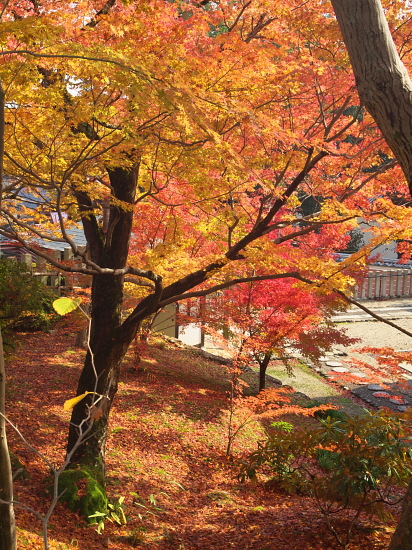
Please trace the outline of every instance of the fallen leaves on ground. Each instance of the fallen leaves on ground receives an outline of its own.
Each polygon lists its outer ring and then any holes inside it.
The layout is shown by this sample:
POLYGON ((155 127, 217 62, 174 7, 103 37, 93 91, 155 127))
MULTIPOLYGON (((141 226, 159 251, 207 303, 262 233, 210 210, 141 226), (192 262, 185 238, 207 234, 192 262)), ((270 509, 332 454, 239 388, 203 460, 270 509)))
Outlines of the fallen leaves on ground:
MULTIPOLYGON (((226 435, 222 413, 227 404, 224 367, 207 361, 196 354, 169 345, 149 347, 148 353, 136 371, 126 364, 113 408, 107 447, 107 479, 109 496, 115 501, 123 495, 128 524, 120 526, 107 522, 102 536, 78 516, 59 503, 51 518, 49 526, 50 549, 63 550, 106 548, 124 550, 136 547, 157 550, 295 550, 337 550, 338 545, 326 528, 313 500, 307 497, 287 494, 280 489, 258 484, 239 484, 236 479, 237 465, 243 454, 253 449, 264 432, 258 424, 249 425, 236 440, 234 457, 229 459, 224 454, 226 435)), ((85 352, 74 347, 74 335, 67 333, 62 323, 50 334, 38 333, 22 335, 22 345, 8 361, 7 370, 8 417, 20 429, 27 441, 57 466, 63 461, 70 412, 63 409, 63 403, 74 395, 85 352)), ((16 433, 9 429, 8 434, 11 449, 26 467, 30 477, 15 481, 16 499, 37 511, 46 513, 51 498, 45 490, 49 473, 46 463, 22 443, 16 433)), ((365 517, 348 548, 352 550, 376 550, 386 548, 394 525, 377 525, 373 530, 365 517)), ((19 548, 34 550, 42 549, 41 524, 32 513, 16 508, 19 548)), ((337 526, 345 524, 346 516, 335 519, 337 526)))

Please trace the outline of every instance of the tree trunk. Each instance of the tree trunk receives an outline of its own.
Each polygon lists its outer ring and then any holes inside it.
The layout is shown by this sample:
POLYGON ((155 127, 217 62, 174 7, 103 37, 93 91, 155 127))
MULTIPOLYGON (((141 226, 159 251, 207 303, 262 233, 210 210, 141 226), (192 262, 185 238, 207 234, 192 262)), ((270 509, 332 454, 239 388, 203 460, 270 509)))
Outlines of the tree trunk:
MULTIPOLYGON (((10 503, 13 499, 13 487, 12 472, 6 434, 6 424, 4 416, 5 414, 5 370, 2 338, 0 330, 0 426, 0 499, 10 503)), ((0 503, 0 550, 17 550, 14 509, 12 504, 8 504, 0 503)))
POLYGON ((331 0, 351 62, 361 102, 371 114, 396 158, 401 166, 412 193, 412 82, 405 67, 398 55, 380 0, 331 0))
MULTIPOLYGON (((72 459, 73 463, 86 463, 104 469, 104 454, 106 434, 109 414, 118 385, 121 362, 132 339, 132 335, 124 341, 118 337, 116 332, 119 327, 122 299, 122 290, 123 284, 120 277, 115 277, 111 275, 101 275, 93 277, 92 296, 92 319, 90 339, 90 346, 78 384, 77 395, 83 394, 85 391, 96 392, 99 396, 103 396, 98 406, 102 413, 101 418, 94 420, 94 424, 85 441, 77 449, 72 459)), ((87 416, 89 407, 95 396, 89 395, 74 408, 71 421, 68 444, 68 452, 72 449, 79 437, 79 432, 78 428, 87 416)))
MULTIPOLYGON (((75 346, 80 348, 87 349, 88 339, 89 334, 88 333, 89 328, 88 325, 78 331, 76 335, 75 346)), ((87 315, 89 315, 90 311, 89 303, 84 306, 82 306, 83 312, 87 315)))
MULTIPOLYGON (((78 384, 77 396, 87 391, 104 397, 98 402, 99 415, 93 419, 93 424, 84 441, 79 445, 79 425, 85 429, 84 423, 89 413, 89 407, 95 397, 89 395, 74 407, 69 432, 67 451, 70 452, 76 444, 78 446, 70 462, 77 464, 87 464, 100 470, 104 478, 104 453, 109 413, 117 390, 121 362, 139 326, 139 319, 129 327, 129 331, 118 331, 121 324, 121 308, 123 300, 123 275, 99 274, 92 277, 90 346, 78 384)), ((126 265, 133 217, 132 208, 121 208, 116 204, 112 205, 106 234, 99 227, 95 218, 89 215, 92 203, 88 195, 78 194, 79 210, 89 212, 83 220, 83 224, 88 243, 88 252, 91 260, 103 268, 120 269, 126 265)), ((138 164, 133 169, 127 170, 117 168, 108 171, 113 192, 116 199, 132 205, 134 200, 138 171, 138 164)))
POLYGON ((403 505, 401 517, 395 532, 393 536, 388 550, 412 550, 412 483, 410 483, 408 489, 403 505))
MULTIPOLYGON (((331 0, 349 54, 360 98, 374 119, 392 151, 402 168, 412 195, 412 82, 398 54, 381 4, 379 0, 331 0)), ((406 500, 400 520, 388 550, 412 550, 412 480, 407 491, 406 500)))
POLYGON ((260 366, 259 375, 259 392, 265 389, 266 385, 266 371, 271 358, 272 353, 266 353, 262 361, 259 361, 259 368, 260 366))

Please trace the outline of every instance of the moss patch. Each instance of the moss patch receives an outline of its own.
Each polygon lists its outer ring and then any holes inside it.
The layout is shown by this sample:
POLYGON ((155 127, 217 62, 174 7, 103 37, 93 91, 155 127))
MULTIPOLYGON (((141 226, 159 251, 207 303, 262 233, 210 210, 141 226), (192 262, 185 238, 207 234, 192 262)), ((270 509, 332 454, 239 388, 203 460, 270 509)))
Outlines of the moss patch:
POLYGON ((70 510, 78 512, 85 517, 88 522, 93 522, 95 519, 89 519, 89 516, 97 512, 106 512, 108 502, 104 485, 96 479, 96 476, 87 468, 83 467, 74 470, 70 469, 64 471, 59 477, 58 489, 60 494, 65 491, 60 500, 66 503, 70 510))

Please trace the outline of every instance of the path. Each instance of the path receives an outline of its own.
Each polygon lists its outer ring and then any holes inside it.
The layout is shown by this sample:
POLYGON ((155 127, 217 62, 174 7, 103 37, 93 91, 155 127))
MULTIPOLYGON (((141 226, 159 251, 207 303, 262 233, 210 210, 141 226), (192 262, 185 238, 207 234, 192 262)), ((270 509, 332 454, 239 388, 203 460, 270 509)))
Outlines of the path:
MULTIPOLYGON (((393 384, 390 390, 379 391, 378 385, 370 385, 363 381, 362 372, 353 364, 355 360, 361 360, 372 365, 377 365, 376 361, 372 354, 360 353, 356 350, 362 347, 391 347, 397 351, 412 350, 412 337, 406 335, 385 323, 374 320, 367 314, 353 308, 334 319, 350 337, 359 338, 361 342, 346 348, 337 345, 336 353, 324 358, 336 363, 336 366, 331 368, 325 360, 319 370, 322 374, 331 375, 345 369, 359 378, 359 384, 345 383, 355 394, 363 399, 368 403, 378 407, 388 407, 397 412, 402 412, 412 405, 412 365, 403 365, 404 371, 401 381, 411 385, 411 389, 406 388, 400 390, 393 384), (402 402, 392 399, 396 395, 402 397, 402 402), (389 397, 382 397, 386 392, 389 397), (338 353, 347 354, 342 356, 338 353)), ((362 301, 363 304, 384 318, 392 321, 402 328, 412 332, 412 299, 394 299, 382 301, 362 301)))
MULTIPOLYGON (((389 391, 380 391, 377 385, 367 383, 362 372, 353 364, 354 360, 358 360, 377 365, 372 355, 361 354, 355 350, 364 347, 392 347, 397 351, 412 350, 412 338, 385 324, 372 319, 369 315, 358 308, 353 308, 336 316, 334 320, 350 337, 359 338, 360 342, 347 348, 338 345, 334 351, 326 354, 319 366, 313 365, 314 369, 321 377, 315 375, 311 372, 301 368, 291 376, 287 375, 281 362, 273 361, 268 369, 268 374, 280 379, 286 384, 314 399, 321 401, 338 401, 342 396, 326 380, 339 380, 339 370, 343 374, 350 373, 359 379, 359 383, 341 381, 342 387, 371 405, 378 407, 387 407, 397 412, 402 412, 412 405, 412 366, 406 364, 403 378, 411 384, 411 390, 400 390, 394 387, 389 391), (402 395, 402 401, 391 399, 395 396, 402 395), (386 392, 389 397, 382 397, 386 392)), ((362 301, 363 304, 384 318, 389 319, 403 328, 412 332, 412 298, 380 301, 362 301)), ((217 355, 228 355, 209 340, 206 344, 207 350, 217 355)), ((346 399, 346 406, 350 401, 346 399)))

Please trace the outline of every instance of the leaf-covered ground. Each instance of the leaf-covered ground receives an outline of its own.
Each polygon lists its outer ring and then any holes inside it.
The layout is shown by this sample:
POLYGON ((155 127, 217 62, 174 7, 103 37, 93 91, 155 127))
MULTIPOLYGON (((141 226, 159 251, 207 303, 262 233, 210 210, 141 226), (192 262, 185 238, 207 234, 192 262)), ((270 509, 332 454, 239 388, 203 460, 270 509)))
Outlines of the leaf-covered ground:
MULTIPOLYGON (((170 344, 160 343, 150 348, 138 371, 132 369, 133 356, 124 367, 118 394, 114 405, 107 447, 107 475, 109 496, 115 500, 124 495, 128 523, 121 527, 107 522, 103 536, 59 503, 50 521, 50 548, 64 550, 106 548, 121 550, 135 547, 158 550, 223 550, 234 548, 241 550, 336 550, 338 545, 326 528, 312 499, 288 494, 264 485, 239 484, 236 478, 238 461, 246 451, 252 450, 263 431, 258 424, 249 425, 237 440, 233 459, 225 457, 226 435, 224 410, 227 406, 225 369, 218 364, 206 361, 195 353, 178 349, 170 344)), ((63 460, 69 414, 63 410, 63 402, 74 395, 84 352, 74 347, 74 336, 62 325, 51 334, 38 333, 21 335, 21 344, 9 359, 7 387, 8 415, 32 445, 57 465, 63 460)), ((46 512, 50 498, 45 489, 49 472, 43 461, 23 445, 15 433, 9 429, 10 447, 27 469, 30 477, 17 479, 15 485, 16 499, 40 512, 46 512)), ((369 550, 386 548, 394 525, 371 524, 364 518, 363 526, 356 531, 349 549, 369 550)), ((42 548, 40 521, 26 510, 16 510, 19 548, 34 550, 42 548)), ((345 525, 345 517, 336 518, 336 526, 345 525)))

